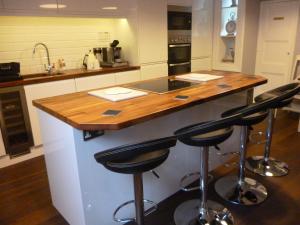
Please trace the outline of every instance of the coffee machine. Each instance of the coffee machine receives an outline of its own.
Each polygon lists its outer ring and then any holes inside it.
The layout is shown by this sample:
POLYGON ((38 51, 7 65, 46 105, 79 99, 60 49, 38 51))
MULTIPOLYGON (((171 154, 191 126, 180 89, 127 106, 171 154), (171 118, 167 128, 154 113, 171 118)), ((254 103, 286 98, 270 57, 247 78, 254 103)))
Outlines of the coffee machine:
POLYGON ((122 48, 121 47, 117 47, 119 43, 119 41, 118 40, 114 40, 110 45, 110 47, 108 48, 101 48, 102 54, 102 62, 100 62, 101 67, 114 67, 127 66, 128 64, 128 62, 127 61, 123 61, 121 53, 122 48))

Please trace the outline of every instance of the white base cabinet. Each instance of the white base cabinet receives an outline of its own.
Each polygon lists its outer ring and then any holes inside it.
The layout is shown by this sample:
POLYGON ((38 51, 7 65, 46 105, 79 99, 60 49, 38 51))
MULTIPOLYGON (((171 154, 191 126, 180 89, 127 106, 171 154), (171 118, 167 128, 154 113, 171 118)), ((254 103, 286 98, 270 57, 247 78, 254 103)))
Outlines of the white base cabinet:
POLYGON ((75 92, 75 86, 74 79, 70 79, 68 80, 58 81, 38 84, 28 85, 24 86, 24 87, 26 98, 29 114, 30 120, 33 136, 34 141, 34 145, 37 146, 42 144, 40 129, 40 127, 36 107, 33 106, 32 101, 38 99, 49 97, 66 94, 75 92))
POLYGON ((140 70, 141 72, 141 80, 144 80, 156 78, 166 76, 168 76, 168 67, 167 63, 163 63, 159 64, 147 65, 142 65, 140 70))
POLYGON ((134 70, 136 71, 131 71, 116 73, 115 78, 117 86, 118 85, 128 83, 139 81, 141 80, 141 78, 140 71, 138 70, 134 70))
POLYGON ((111 86, 115 84, 115 74, 105 74, 107 75, 102 75, 86 77, 78 78, 75 79, 76 90, 77 92, 84 91, 92 89, 100 88, 108 86, 111 86))

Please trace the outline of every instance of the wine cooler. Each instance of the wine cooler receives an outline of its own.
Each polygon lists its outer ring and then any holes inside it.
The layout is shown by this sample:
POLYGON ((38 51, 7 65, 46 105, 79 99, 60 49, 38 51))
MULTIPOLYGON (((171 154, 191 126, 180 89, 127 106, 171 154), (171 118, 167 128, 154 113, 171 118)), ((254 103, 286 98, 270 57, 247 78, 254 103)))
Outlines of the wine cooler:
POLYGON ((0 121, 1 129, 6 152, 9 156, 14 157, 30 152, 30 147, 33 146, 33 139, 29 119, 24 90, 23 87, 11 87, 7 88, 0 88, 0 110, 1 108, 0 121))

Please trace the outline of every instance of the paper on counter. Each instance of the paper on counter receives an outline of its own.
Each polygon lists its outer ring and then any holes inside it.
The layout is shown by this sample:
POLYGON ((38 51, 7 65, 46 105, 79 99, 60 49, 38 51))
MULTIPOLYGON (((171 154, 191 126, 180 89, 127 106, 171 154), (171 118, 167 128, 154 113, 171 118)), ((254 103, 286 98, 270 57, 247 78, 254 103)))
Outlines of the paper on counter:
POLYGON ((207 74, 193 73, 189 73, 191 74, 187 74, 176 76, 177 79, 191 80, 195 81, 199 81, 203 82, 213 80, 222 78, 223 76, 207 74))
POLYGON ((111 87, 113 88, 109 88, 92 91, 88 92, 89 95, 94 95, 92 96, 103 98, 114 102, 124 100, 142 96, 149 94, 146 92, 136 90, 122 87, 111 87))

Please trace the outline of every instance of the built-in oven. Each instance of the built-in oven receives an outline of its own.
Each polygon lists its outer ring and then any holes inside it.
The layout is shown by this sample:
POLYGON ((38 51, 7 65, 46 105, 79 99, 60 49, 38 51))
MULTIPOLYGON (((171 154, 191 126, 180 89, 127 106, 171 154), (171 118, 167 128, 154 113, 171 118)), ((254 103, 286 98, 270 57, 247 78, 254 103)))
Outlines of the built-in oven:
POLYGON ((168 47, 168 61, 171 63, 178 63, 187 62, 191 60, 191 44, 189 43, 184 43, 180 44, 169 44, 168 47))
POLYGON ((189 43, 175 43, 173 44, 169 44, 168 47, 168 74, 170 75, 174 75, 182 73, 187 73, 191 71, 191 44, 189 43))
POLYGON ((168 30, 191 30, 192 24, 192 13, 190 12, 184 12, 172 11, 168 11, 168 30))
POLYGON ((191 72, 191 62, 185 62, 181 63, 169 63, 168 66, 168 75, 171 76, 169 75, 174 75, 183 74, 191 72))

